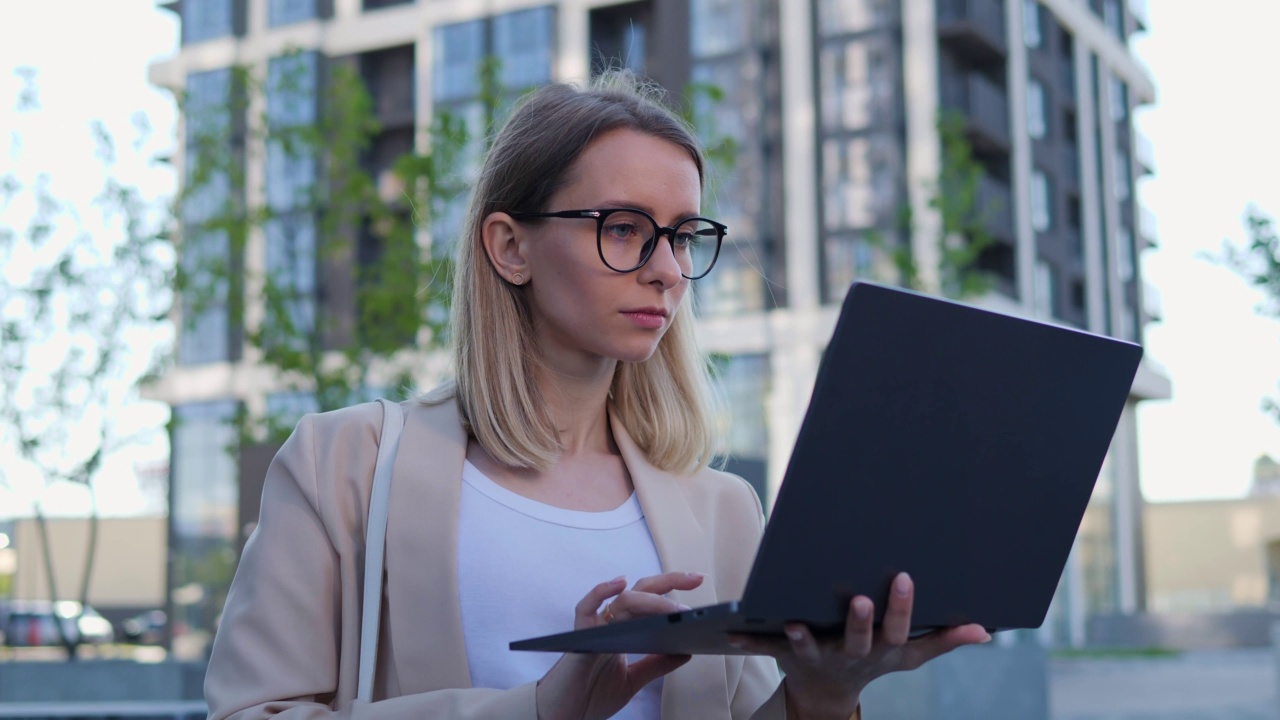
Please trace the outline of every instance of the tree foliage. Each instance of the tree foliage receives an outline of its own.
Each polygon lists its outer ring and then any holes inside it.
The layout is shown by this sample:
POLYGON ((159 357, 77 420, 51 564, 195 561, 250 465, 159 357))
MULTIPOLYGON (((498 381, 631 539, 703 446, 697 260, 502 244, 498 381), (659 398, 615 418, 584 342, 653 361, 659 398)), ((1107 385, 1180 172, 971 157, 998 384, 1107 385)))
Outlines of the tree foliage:
MULTIPOLYGON (((942 153, 940 175, 928 188, 928 207, 940 214, 941 226, 936 242, 938 253, 938 291, 943 297, 964 298, 980 295, 988 291, 994 283, 991 275, 978 266, 983 252, 995 241, 987 229, 988 216, 1002 209, 984 202, 979 189, 985 172, 981 163, 974 156, 966 135, 966 121, 964 115, 954 112, 944 112, 937 123, 942 153)), ((924 286, 919 265, 910 243, 915 227, 911 208, 903 205, 896 219, 897 233, 904 241, 892 243, 881 230, 867 234, 867 241, 887 255, 903 286, 915 290, 933 290, 924 286)))
MULTIPOLYGON (((1277 233, 1273 219, 1256 207, 1250 207, 1246 212, 1245 225, 1249 240, 1248 244, 1242 247, 1229 242, 1224 243, 1220 261, 1235 272, 1252 286, 1262 291, 1264 299, 1258 310, 1262 315, 1280 320, 1280 237, 1277 233)), ((1275 420, 1280 423, 1280 398, 1264 398, 1262 405, 1263 410, 1275 420)))
MULTIPOLYGON (((172 253, 162 231, 163 206, 148 200, 138 188, 118 177, 118 147, 102 122, 94 122, 91 129, 103 182, 90 208, 58 195, 47 172, 28 179, 10 171, 0 179, 0 294, 0 450, 15 453, 46 487, 61 482, 84 486, 90 501, 88 547, 75 596, 83 608, 89 596, 97 537, 97 513, 93 482, 107 456, 141 438, 122 430, 121 416, 137 401, 136 385, 162 364, 167 341, 164 329, 172 302, 172 253)), ((64 588, 57 588, 44 506, 37 498, 34 509, 51 600, 62 600, 64 588)), ((32 73, 17 106, 20 112, 38 113, 39 103, 32 73)), ((57 626, 71 659, 79 639, 57 626)), ((0 462, 0 483, 12 484, 13 465, 0 462)), ((136 152, 144 144, 142 138, 132 146, 136 152)), ((135 118, 135 125, 145 130, 145 123, 135 118)), ((16 148, 23 139, 14 133, 16 148)))

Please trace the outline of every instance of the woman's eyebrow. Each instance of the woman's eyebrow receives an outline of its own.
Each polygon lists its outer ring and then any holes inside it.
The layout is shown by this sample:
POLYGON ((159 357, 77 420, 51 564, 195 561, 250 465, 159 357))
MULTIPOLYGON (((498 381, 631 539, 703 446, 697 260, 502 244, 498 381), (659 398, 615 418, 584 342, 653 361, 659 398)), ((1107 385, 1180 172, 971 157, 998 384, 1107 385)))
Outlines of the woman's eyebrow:
MULTIPOLYGON (((603 200, 597 206, 603 209, 634 209, 643 211, 656 219, 657 215, 654 208, 643 203, 638 203, 633 201, 617 200, 603 200)), ((674 215, 678 219, 685 219, 700 215, 699 211, 694 210, 692 211, 687 211, 674 215)))

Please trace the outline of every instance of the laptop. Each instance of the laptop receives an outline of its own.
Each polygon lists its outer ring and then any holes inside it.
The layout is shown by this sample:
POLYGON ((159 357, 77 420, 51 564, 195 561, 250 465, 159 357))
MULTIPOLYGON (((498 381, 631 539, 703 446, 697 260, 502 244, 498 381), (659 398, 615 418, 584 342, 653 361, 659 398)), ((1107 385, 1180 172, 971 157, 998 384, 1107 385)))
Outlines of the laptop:
POLYGON ((859 593, 875 600, 877 624, 882 620, 891 581, 900 570, 910 572, 916 587, 911 634, 976 622, 991 632, 1042 625, 1142 358, 1140 345, 871 283, 855 283, 847 294, 816 379, 812 396, 741 600, 510 643, 511 650, 617 653, 727 654, 743 652, 727 644, 728 633, 782 635, 785 622, 805 622, 819 634, 842 634, 849 601, 859 593))

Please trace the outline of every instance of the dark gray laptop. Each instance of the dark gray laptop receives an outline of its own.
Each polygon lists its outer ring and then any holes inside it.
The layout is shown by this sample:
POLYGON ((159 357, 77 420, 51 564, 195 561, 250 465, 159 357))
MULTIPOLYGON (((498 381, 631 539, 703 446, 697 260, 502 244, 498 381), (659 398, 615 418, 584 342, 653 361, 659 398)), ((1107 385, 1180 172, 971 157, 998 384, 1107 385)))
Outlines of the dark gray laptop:
POLYGON ((809 406, 743 595, 740 601, 510 643, 513 650, 699 654, 731 654, 727 633, 781 634, 784 622, 801 620, 820 633, 842 633, 849 601, 858 593, 873 598, 879 623, 894 574, 908 570, 916 584, 912 634, 973 622, 994 631, 1042 625, 1143 354, 1141 347, 1131 343, 976 308, 898 289, 857 282, 849 291, 819 371, 809 406))

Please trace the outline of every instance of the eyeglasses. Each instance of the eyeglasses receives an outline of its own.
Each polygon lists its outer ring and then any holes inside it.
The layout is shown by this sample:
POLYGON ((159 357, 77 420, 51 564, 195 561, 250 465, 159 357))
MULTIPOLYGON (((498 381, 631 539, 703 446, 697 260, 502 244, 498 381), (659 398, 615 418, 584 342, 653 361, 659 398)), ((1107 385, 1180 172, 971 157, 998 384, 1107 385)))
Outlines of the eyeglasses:
POLYGON ((708 274, 716 262, 727 226, 703 217, 693 217, 682 220, 673 227, 662 227, 647 213, 638 209, 617 208, 592 210, 570 210, 546 213, 509 213, 516 220, 543 218, 592 219, 597 222, 597 245, 600 258, 608 268, 620 273, 628 273, 638 270, 651 258, 661 238, 667 236, 683 277, 692 280, 700 279, 708 274))

